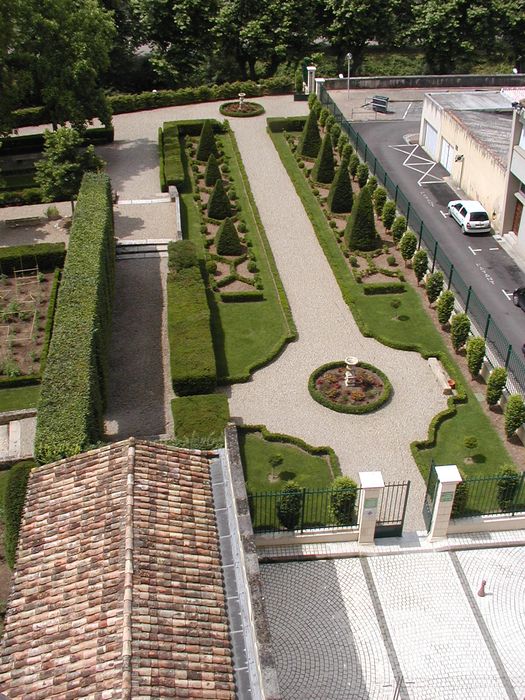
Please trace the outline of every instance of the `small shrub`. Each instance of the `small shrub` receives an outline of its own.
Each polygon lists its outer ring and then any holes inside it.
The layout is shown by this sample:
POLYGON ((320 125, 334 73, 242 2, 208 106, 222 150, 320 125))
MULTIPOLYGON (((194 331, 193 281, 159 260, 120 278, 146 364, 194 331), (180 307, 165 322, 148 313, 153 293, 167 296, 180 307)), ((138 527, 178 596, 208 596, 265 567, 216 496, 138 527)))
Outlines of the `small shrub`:
POLYGON ((218 179, 221 179, 221 174, 219 166, 215 154, 211 153, 208 159, 205 172, 204 180, 207 187, 213 187, 218 179))
POLYGON ((391 200, 387 200, 384 205, 381 214, 381 218, 386 230, 391 230, 395 219, 396 211, 396 204, 391 200))
POLYGON ((207 271, 211 274, 215 274, 217 270, 217 262, 214 260, 208 260, 206 263, 206 267, 207 271))
POLYGON ((373 201, 375 212, 378 217, 381 217, 384 205, 387 199, 387 193, 386 189, 382 187, 378 187, 373 194, 373 201))
POLYGON ((418 284, 422 281, 428 269, 428 256, 425 250, 421 249, 414 254, 412 261, 413 268, 418 284))
POLYGON ((466 436, 464 439, 464 445, 467 450, 471 451, 475 449, 478 445, 478 441, 476 437, 471 435, 470 436, 466 436))
POLYGON ((212 152, 216 158, 219 156, 218 150, 210 120, 206 120, 203 122, 196 154, 196 159, 200 161, 207 162, 212 152))
POLYGON ((191 267, 196 267, 198 263, 197 255, 195 246, 193 242, 188 240, 182 240, 178 241, 171 241, 168 245, 168 267, 177 271, 191 267))
POLYGON ((498 503, 502 511, 509 511, 515 500, 521 481, 521 476, 512 466, 503 466, 499 473, 500 475, 497 484, 497 497, 498 503))
POLYGON ((242 220, 238 223, 237 229, 239 232, 244 233, 248 230, 247 227, 246 222, 242 220))
POLYGON ((55 205, 51 205, 46 209, 45 214, 48 219, 53 220, 60 219, 61 217, 60 213, 58 209, 55 205))
POLYGON ((250 260, 247 265, 247 268, 249 272, 254 273, 258 271, 257 265, 255 261, 251 260, 250 260))
POLYGON ((360 162, 358 155, 356 153, 352 153, 349 160, 349 166, 350 175, 354 178, 355 178, 360 162))
POLYGON ((476 336, 471 338, 467 341, 466 348, 467 363, 469 371, 473 377, 478 376, 484 361, 486 347, 484 339, 476 336))
POLYGON ((225 190, 223 181, 220 179, 216 181, 214 188, 207 205, 208 212, 208 216, 213 219, 222 220, 232 216, 232 212, 231 205, 225 190))
POLYGON ((341 133, 341 128, 339 124, 334 124, 331 129, 330 131, 330 135, 333 147, 336 148, 338 147, 338 144, 341 133))
POLYGON ((329 132, 330 134, 331 129, 336 122, 335 121, 335 117, 330 113, 325 122, 325 128, 328 134, 329 132))
POLYGON ((438 298, 443 290, 444 282, 444 277, 442 272, 437 271, 428 276, 426 284, 426 291, 428 300, 430 304, 434 303, 438 298))
MULTIPOLYGON (((299 94, 303 94, 303 83, 302 68, 298 67, 295 72, 294 85, 295 89, 295 93, 299 94)), ((308 96, 310 97, 315 97, 315 93, 308 96)), ((311 109, 310 101, 309 98, 309 105, 311 109)))
POLYGON ((411 231, 407 230, 401 239, 399 246, 400 251, 403 258, 405 262, 411 260, 416 250, 417 246, 417 238, 415 234, 411 231))
POLYGON ((330 508, 331 514, 337 525, 351 525, 355 519, 355 509, 357 493, 357 485, 351 478, 344 476, 339 476, 332 482, 332 492, 330 496, 330 508))
POLYGON ((369 174, 369 169, 367 164, 361 163, 358 167, 356 173, 356 178, 359 185, 362 189, 367 183, 369 174))
POLYGON ((329 134, 326 134, 324 138, 318 155, 311 173, 312 180, 321 183, 328 184, 332 182, 334 178, 334 162, 332 144, 329 134))
POLYGON ((390 302, 390 306, 395 309, 399 308, 401 306, 401 302, 399 299, 395 299, 390 302))
POLYGON ((443 326, 449 322, 451 315, 453 311, 455 302, 455 298, 453 292, 448 290, 441 294, 437 302, 436 309, 439 323, 443 326))
POLYGON ((390 266, 395 266, 396 264, 396 260, 394 255, 389 255, 387 258, 387 264, 390 266))
POLYGON ((299 522, 302 508, 303 494, 301 490, 294 481, 290 481, 282 491, 277 503, 277 516, 281 524, 288 530, 293 530, 299 522))
POLYGON ((468 482, 463 481, 458 484, 457 485, 452 506, 451 517, 454 518, 462 516, 465 512, 467 505, 469 492, 468 491, 468 482))
POLYGON ((486 395, 487 404, 490 406, 495 406, 499 401, 503 393, 507 380, 507 370, 503 367, 495 367, 490 374, 487 384, 486 395))
POLYGON ((397 216, 394 221, 392 225, 391 231, 394 242, 398 244, 407 229, 407 222, 405 216, 397 216))
POLYGON ((31 470, 35 464, 31 461, 24 461, 13 466, 9 472, 4 497, 4 545, 6 562, 12 570, 15 564, 17 546, 28 482, 31 470))
POLYGON ((466 343, 468 339, 470 331, 470 321, 467 315, 462 313, 456 315, 452 318, 451 325, 451 341, 455 352, 458 352, 466 343))
POLYGON ((520 394, 514 394, 509 397, 504 410, 504 427, 507 438, 511 438, 514 434, 525 422, 525 404, 520 394))
POLYGON ((337 150, 341 158, 343 157, 343 152, 345 147, 349 142, 348 137, 345 132, 341 132, 338 142, 337 146, 337 150))
POLYGON ((349 258, 349 262, 351 266, 355 268, 359 267, 359 263, 357 257, 354 255, 350 255, 349 258))
POLYGON ((377 176, 373 175, 369 177, 367 182, 367 186, 372 196, 376 189, 377 189, 378 185, 377 176))
POLYGON ((330 111, 326 108, 322 108, 321 112, 319 116, 319 126, 324 127, 326 123, 327 118, 330 116, 330 111))
POLYGON ((231 256, 239 255, 243 252, 243 248, 234 224, 233 219, 227 217, 218 229, 215 239, 216 250, 218 255, 231 256))

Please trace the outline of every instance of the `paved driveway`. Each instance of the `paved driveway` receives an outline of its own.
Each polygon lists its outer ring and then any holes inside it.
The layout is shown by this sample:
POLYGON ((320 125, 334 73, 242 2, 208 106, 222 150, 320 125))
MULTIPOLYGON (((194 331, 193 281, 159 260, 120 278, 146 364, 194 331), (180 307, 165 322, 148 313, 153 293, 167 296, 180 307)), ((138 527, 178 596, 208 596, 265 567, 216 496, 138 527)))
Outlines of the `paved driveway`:
POLYGON ((525 693, 525 669, 523 651, 525 644, 525 548, 518 547, 443 553, 431 553, 269 564, 261 566, 265 601, 283 700, 390 700, 399 684, 399 698, 422 700, 498 700, 523 698, 525 693), (482 578, 487 580, 487 596, 481 599, 477 594, 482 578))

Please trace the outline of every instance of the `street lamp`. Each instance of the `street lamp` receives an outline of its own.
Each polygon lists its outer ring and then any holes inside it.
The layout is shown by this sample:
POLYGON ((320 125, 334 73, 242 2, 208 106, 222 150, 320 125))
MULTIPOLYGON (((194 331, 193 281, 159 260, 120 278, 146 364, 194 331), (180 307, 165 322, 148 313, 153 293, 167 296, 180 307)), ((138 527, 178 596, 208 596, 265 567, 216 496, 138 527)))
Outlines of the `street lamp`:
POLYGON ((350 90, 350 70, 352 59, 352 53, 348 52, 346 55, 347 65, 348 65, 347 70, 347 100, 349 100, 350 90))

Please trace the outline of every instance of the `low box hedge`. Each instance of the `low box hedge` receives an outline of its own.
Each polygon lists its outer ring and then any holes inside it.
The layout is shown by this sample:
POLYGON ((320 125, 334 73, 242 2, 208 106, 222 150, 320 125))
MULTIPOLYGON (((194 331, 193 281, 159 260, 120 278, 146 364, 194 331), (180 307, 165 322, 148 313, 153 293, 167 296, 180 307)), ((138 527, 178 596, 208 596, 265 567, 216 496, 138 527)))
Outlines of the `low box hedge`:
MULTIPOLYGON (((198 137, 201 133, 203 124, 205 120, 203 119, 190 119, 188 120, 178 120, 175 122, 164 122, 164 128, 168 125, 172 124, 176 126, 181 137, 186 136, 198 137)), ((213 119, 207 120, 212 128, 213 134, 222 134, 227 132, 227 127, 225 124, 213 119)))
POLYGON ((258 290, 253 291, 233 292, 221 292, 220 295, 221 301, 228 303, 253 302, 259 302, 265 300, 264 293, 258 290))
POLYGON ((365 295, 395 294, 400 294, 405 292, 406 288, 405 284, 401 282, 394 283, 388 283, 369 283, 363 285, 363 291, 365 295))
POLYGON ((44 338, 40 360, 40 374, 44 374, 53 329, 56 307, 61 276, 61 269, 57 268, 54 275, 53 282, 49 299, 47 312, 46 323, 44 331, 44 338))
POLYGON ((48 243, 42 244, 28 245, 4 248, 0 248, 0 274, 11 274, 14 270, 31 268, 38 266, 39 270, 43 272, 47 272, 63 267, 66 254, 64 243, 48 243))
POLYGON ((35 444, 35 457, 42 464, 79 453, 103 438, 103 417, 106 400, 108 352, 112 307, 115 251, 111 186, 108 176, 100 173, 87 173, 83 178, 77 201, 56 309, 54 327, 43 377, 38 410, 35 444))
MULTIPOLYGON (((44 147, 44 133, 16 136, 9 136, 5 137, 0 140, 0 154, 8 155, 41 152, 44 147)), ((99 127, 88 129, 85 131, 84 145, 99 145, 114 142, 114 129, 111 125, 110 127, 99 127)))
POLYGON ((173 399, 171 404, 174 423, 174 432, 176 439, 185 438, 199 438, 214 435, 221 437, 230 418, 229 413, 228 401, 226 395, 222 394, 205 394, 180 397, 173 399))
POLYGON ((165 122, 163 126, 162 141, 164 182, 166 187, 172 186, 181 187, 184 182, 185 175, 182 160, 181 148, 179 131, 175 122, 165 122))
POLYGON ((267 120, 267 124, 269 131, 273 133, 290 132, 298 132, 303 130, 307 117, 269 117, 267 120))
POLYGON ((20 205, 35 204, 41 203, 45 201, 42 196, 41 190, 38 188, 30 188, 14 191, 4 191, 0 192, 0 207, 16 206, 20 205))
POLYGON ((204 281, 198 266, 181 269, 178 273, 170 272, 168 276, 168 327, 170 346, 171 373, 174 391, 181 396, 211 393, 215 388, 217 381, 217 374, 210 322, 210 311, 208 305, 204 281))

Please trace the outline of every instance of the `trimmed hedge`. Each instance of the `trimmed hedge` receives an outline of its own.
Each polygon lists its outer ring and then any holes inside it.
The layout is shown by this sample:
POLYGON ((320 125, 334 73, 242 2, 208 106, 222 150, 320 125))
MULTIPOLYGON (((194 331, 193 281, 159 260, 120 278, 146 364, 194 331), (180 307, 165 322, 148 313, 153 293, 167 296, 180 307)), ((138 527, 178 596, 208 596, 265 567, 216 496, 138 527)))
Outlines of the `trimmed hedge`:
POLYGON ((221 256, 236 256, 241 255, 243 251, 243 247, 236 229, 234 221, 230 218, 226 218, 220 226, 216 234, 215 239, 217 254, 221 256))
POLYGON ((299 141, 297 151, 300 155, 312 158, 316 158, 319 152, 321 145, 321 138, 320 136, 315 112, 310 111, 306 121, 299 141))
POLYGON ((111 184, 108 176, 100 173, 86 173, 83 178, 77 201, 58 300, 52 337, 39 400, 35 445, 35 455, 38 462, 45 463, 77 454, 103 438, 103 418, 106 400, 108 352, 111 324, 115 251, 111 184))
POLYGON ((176 124, 172 122, 165 122, 163 125, 162 135, 163 163, 163 170, 164 176, 163 181, 161 175, 161 187, 163 183, 166 189, 171 185, 181 187, 184 182, 184 169, 182 161, 181 147, 178 128, 176 124))
POLYGON ((389 283, 386 282, 382 283, 370 283, 363 285, 363 291, 365 295, 396 294, 398 294, 406 292, 406 285, 401 282, 395 282, 389 283))
MULTIPOLYGON (((0 139, 0 152, 4 155, 22 154, 39 152, 43 151, 44 145, 44 133, 17 136, 10 136, 0 139)), ((83 141, 83 145, 98 145, 110 143, 114 142, 114 128, 112 127, 100 127, 87 129, 83 141)))
POLYGON ((38 265, 39 270, 45 272, 51 271, 59 267, 63 267, 66 254, 64 243, 50 243, 42 244, 28 245, 4 248, 0 248, 0 274, 10 274, 15 270, 20 269, 24 269, 38 265))
POLYGON ((231 204, 224 187, 223 179, 218 179, 215 184, 211 195, 207 204, 207 209, 208 215, 211 219, 222 220, 232 216, 231 204))
POLYGON ((311 172, 311 177, 314 182, 318 182, 324 184, 329 184, 333 181, 335 172, 334 167, 334 162, 332 142, 329 134, 327 133, 323 139, 322 143, 313 168, 311 172))
POLYGON ((210 322, 210 314, 204 281, 198 266, 180 270, 174 275, 171 271, 168 277, 168 329, 169 333, 171 373, 174 391, 181 396, 212 393, 217 384, 217 374, 210 322))
POLYGON ((0 207, 14 206, 41 203, 45 201, 42 197, 42 194, 39 188, 30 188, 17 191, 7 191, 0 193, 0 207))
POLYGON ((328 196, 327 203, 331 212, 336 213, 347 213, 351 212, 353 204, 353 192, 351 184, 347 165, 343 162, 339 167, 332 182, 328 196))
POLYGON ((42 350, 40 360, 40 374, 43 375, 46 365, 53 328, 56 310, 56 306, 61 276, 61 268, 56 268, 54 276, 48 305, 42 350))
POLYGON ((226 292, 221 292, 220 295, 221 301, 228 303, 253 302, 265 301, 264 292, 257 290, 254 291, 226 292))
POLYGON ((205 185, 209 187, 213 187, 218 179, 221 179, 221 173, 217 159, 213 153, 209 157, 206 167, 204 181, 205 179, 205 185))
POLYGON ((373 403, 365 405, 341 405, 331 401, 319 392, 316 387, 316 381, 319 376, 327 370, 343 366, 346 364, 342 361, 335 361, 323 365, 317 368, 310 376, 308 382, 308 389, 311 396, 314 400, 329 409, 340 413, 355 414, 361 414, 373 412, 385 404, 389 399, 392 393, 392 386, 387 376, 380 370, 374 366, 365 362, 359 361, 357 366, 371 371, 378 375, 383 382, 384 387, 381 396, 373 403))
POLYGON ((179 241, 170 241, 168 244, 168 267, 178 272, 182 269, 199 266, 195 244, 191 241, 187 240, 181 240, 179 241))
POLYGON ((207 162, 211 154, 218 158, 219 154, 212 127, 209 121, 205 120, 202 126, 201 132, 198 144, 195 159, 202 162, 207 162))
POLYGON ((268 129, 271 133, 292 132, 303 131, 307 117, 270 117, 266 120, 268 129))
POLYGON ((161 192, 168 192, 168 187, 166 181, 165 173, 164 154, 163 131, 162 127, 158 127, 158 146, 159 168, 159 173, 161 192))
POLYGON ((359 193, 353 206, 344 234, 346 244, 350 250, 369 251, 377 249, 380 241, 376 230, 371 197, 367 188, 365 187, 359 193))
POLYGON ((4 522, 5 526, 4 535, 4 545, 6 562, 12 570, 15 564, 17 547, 29 477, 31 470, 35 465, 33 461, 28 460, 16 464, 10 469, 7 481, 4 497, 4 522))
POLYGON ((245 106, 249 105, 252 110, 243 112, 232 108, 239 104, 238 100, 236 101, 222 104, 219 109, 220 113, 225 116, 237 118, 236 117, 242 118, 259 116, 265 112, 264 108, 261 104, 252 102, 244 102, 245 106))
POLYGON ((174 433, 177 439, 184 438, 198 438, 206 436, 215 435, 222 438, 224 430, 230 418, 229 413, 228 400, 225 394, 219 393, 215 394, 207 394, 179 397, 172 400, 171 405, 174 424, 174 433))
MULTIPOLYGON (((168 122, 164 124, 174 123, 177 126, 180 136, 200 136, 203 124, 203 119, 191 119, 189 120, 178 120, 175 122, 168 122)), ((228 131, 227 125, 214 119, 207 119, 207 121, 210 125, 214 134, 222 134, 228 131)))

